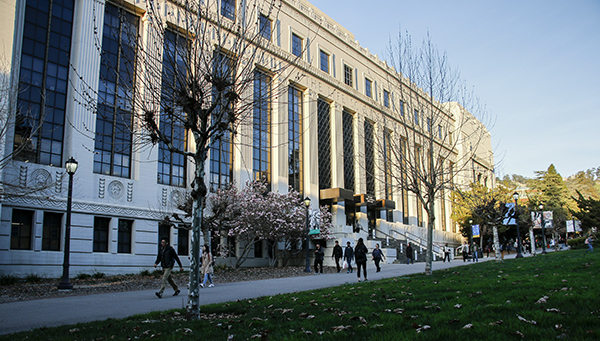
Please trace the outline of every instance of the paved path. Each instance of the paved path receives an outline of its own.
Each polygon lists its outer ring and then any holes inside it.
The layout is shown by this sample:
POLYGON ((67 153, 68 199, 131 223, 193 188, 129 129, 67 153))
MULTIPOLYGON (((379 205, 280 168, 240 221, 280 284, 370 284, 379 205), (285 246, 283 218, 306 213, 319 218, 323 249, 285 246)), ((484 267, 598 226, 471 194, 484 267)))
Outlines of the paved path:
MULTIPOLYGON (((43 327, 49 327, 108 319, 113 318, 117 319, 148 312, 182 308, 186 307, 187 290, 183 287, 180 296, 173 297, 171 288, 166 291, 162 299, 158 299, 154 294, 155 290, 146 290, 44 299, 4 303, 0 304, 0 334, 8 334, 43 327)), ((242 282, 219 284, 212 288, 200 289, 200 305, 226 302, 280 294, 311 290, 357 282, 356 273, 348 274, 344 271, 340 273, 242 282)), ((368 262, 368 279, 373 280, 424 272, 425 263, 408 264, 382 264, 382 272, 376 273, 372 262, 368 262)), ((458 258, 449 263, 438 261, 433 263, 433 271, 469 264, 458 258)), ((514 253, 504 258, 514 258, 514 253)), ((480 261, 486 261, 494 258, 484 258, 480 261)))

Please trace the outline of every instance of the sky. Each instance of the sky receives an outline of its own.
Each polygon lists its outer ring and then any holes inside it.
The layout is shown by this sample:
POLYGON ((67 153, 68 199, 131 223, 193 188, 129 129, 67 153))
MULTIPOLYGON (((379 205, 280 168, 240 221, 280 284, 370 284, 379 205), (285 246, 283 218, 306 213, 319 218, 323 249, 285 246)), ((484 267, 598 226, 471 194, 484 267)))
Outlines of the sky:
POLYGON ((536 171, 544 171, 553 163, 563 178, 600 165, 600 0, 381 0, 376 2, 360 0, 309 0, 312 4, 355 35, 361 45, 385 61, 390 39, 395 40, 400 31, 411 34, 413 44, 419 46, 428 33, 440 52, 446 52, 451 66, 458 69, 465 82, 471 87, 493 117, 493 122, 487 125, 492 137, 497 176, 517 174, 532 178, 536 171))

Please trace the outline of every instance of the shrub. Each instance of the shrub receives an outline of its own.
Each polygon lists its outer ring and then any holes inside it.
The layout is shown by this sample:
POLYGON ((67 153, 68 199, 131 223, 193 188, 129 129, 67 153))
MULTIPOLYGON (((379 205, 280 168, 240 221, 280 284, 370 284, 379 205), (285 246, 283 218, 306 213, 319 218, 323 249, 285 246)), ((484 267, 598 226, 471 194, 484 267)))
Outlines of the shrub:
MULTIPOLYGON (((585 243, 585 241, 588 237, 589 236, 585 236, 583 237, 575 238, 567 240, 568 245, 572 248, 575 249, 587 248, 588 247, 585 243)), ((597 236, 593 234, 592 235, 594 241, 598 240, 597 239, 597 236)))
POLYGON ((0 285, 4 286, 11 285, 18 283, 19 279, 18 277, 11 275, 0 274, 0 285))
POLYGON ((142 276, 146 276, 144 277, 151 276, 151 274, 149 270, 146 269, 139 272, 141 273, 138 273, 142 276))
POLYGON ((38 283, 42 281, 43 279, 42 277, 32 273, 32 274, 27 275, 25 278, 25 282, 30 283, 38 283))
POLYGON ((74 278, 81 280, 83 280, 88 279, 92 277, 92 275, 85 273, 78 273, 76 277, 74 278))
POLYGON ((101 279, 106 277, 106 274, 101 272, 95 271, 91 276, 95 279, 101 279))

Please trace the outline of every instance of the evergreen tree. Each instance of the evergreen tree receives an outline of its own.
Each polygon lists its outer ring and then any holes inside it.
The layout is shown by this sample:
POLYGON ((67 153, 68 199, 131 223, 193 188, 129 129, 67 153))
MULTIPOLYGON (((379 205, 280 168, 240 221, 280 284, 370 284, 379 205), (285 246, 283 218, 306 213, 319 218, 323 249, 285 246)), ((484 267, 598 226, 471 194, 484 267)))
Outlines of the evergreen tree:
POLYGON ((600 227, 600 201, 589 197, 585 199, 581 192, 577 191, 578 198, 574 198, 577 204, 579 211, 570 211, 574 216, 582 222, 582 229, 585 233, 591 228, 596 227, 600 227))
POLYGON ((532 206, 532 210, 536 210, 540 203, 544 205, 544 211, 553 211, 553 222, 555 233, 564 232, 566 229, 565 221, 569 218, 569 194, 568 189, 562 177, 557 171, 552 163, 546 171, 536 171, 536 178, 529 184, 531 191, 528 195, 532 206))

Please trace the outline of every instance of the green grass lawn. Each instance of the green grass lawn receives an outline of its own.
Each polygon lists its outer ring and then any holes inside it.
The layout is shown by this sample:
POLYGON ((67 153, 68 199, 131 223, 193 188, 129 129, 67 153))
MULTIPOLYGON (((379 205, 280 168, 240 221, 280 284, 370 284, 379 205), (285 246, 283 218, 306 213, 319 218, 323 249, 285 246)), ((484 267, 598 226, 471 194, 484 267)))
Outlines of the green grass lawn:
POLYGON ((53 328, 2 336, 0 340, 144 340, 149 339, 172 340, 402 340, 453 340, 457 341, 480 340, 600 340, 600 299, 598 277, 599 253, 585 253, 583 249, 552 253, 497 263, 490 261, 434 272, 432 276, 415 275, 358 283, 331 288, 200 307, 203 315, 199 321, 188 321, 185 310, 178 310, 140 315, 121 320, 111 320, 53 328))

